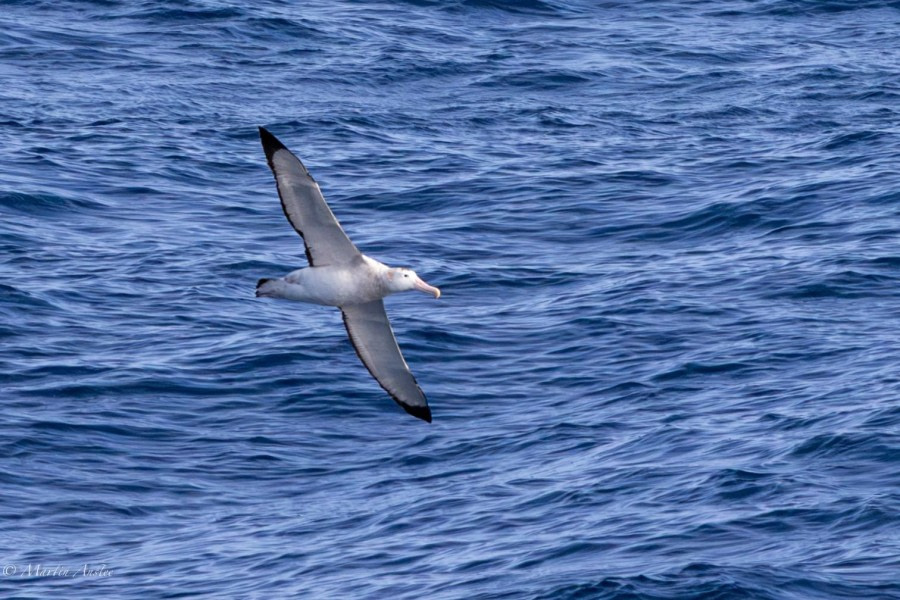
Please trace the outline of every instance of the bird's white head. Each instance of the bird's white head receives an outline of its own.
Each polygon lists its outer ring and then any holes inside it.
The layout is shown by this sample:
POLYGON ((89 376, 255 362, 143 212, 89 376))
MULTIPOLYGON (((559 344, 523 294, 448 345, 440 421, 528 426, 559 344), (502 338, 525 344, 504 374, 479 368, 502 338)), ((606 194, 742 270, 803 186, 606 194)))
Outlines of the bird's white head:
POLYGON ((392 293, 405 291, 416 290, 431 294, 436 298, 440 297, 441 293, 439 289, 428 284, 419 277, 412 269, 401 267, 397 267, 388 269, 385 274, 388 288, 392 293))

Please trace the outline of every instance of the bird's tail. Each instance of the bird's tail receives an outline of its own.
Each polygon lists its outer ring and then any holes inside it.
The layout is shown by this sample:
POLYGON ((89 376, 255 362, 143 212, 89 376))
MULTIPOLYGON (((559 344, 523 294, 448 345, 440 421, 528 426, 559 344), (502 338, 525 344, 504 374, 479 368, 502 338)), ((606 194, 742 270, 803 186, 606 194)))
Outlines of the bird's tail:
POLYGON ((256 288, 256 297, 269 297, 273 296, 277 288, 277 282, 280 280, 267 278, 263 278, 258 281, 256 288))

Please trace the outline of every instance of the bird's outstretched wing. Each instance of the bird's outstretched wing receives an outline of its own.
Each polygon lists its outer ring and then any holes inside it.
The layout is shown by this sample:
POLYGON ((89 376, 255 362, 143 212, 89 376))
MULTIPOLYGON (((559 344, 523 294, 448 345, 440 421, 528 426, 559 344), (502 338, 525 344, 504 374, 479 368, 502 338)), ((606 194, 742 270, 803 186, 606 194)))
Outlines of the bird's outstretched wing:
POLYGON ((358 355, 371 374, 396 402, 409 413, 428 422, 432 420, 430 410, 425 396, 408 367, 400 351, 389 322, 382 299, 369 302, 342 306, 343 319, 351 341, 358 355))
POLYGON ((316 182, 299 159, 295 156, 273 135, 261 126, 259 130, 261 140, 269 165, 275 176, 278 191, 284 213, 295 230, 303 237, 307 256, 310 266, 322 266, 346 263, 360 255, 359 251, 346 235, 327 204, 316 182))

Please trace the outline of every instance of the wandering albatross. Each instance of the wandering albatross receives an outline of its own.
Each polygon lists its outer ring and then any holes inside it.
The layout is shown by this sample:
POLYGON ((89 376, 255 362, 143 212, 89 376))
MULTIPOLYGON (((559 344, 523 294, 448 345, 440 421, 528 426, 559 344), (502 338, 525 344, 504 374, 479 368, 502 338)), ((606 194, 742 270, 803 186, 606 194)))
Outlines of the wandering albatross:
POLYGON ((346 235, 327 204, 318 185, 301 161, 265 128, 260 127, 259 132, 268 163, 274 174, 282 208, 289 222, 303 239, 309 267, 296 270, 281 278, 259 280, 255 295, 340 307, 349 337, 360 359, 382 388, 407 412, 430 423, 432 419, 426 398, 411 372, 401 353, 391 328, 382 299, 392 293, 417 290, 440 297, 440 290, 425 283, 412 269, 389 267, 361 253, 346 235))

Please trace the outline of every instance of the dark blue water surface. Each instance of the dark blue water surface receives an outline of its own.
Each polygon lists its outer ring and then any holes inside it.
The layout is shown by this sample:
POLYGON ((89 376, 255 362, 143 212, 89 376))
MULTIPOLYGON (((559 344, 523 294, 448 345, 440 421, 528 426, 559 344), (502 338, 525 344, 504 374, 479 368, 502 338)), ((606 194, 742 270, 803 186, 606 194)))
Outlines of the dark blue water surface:
POLYGON ((841 0, 602 1, 594 0, 414 0, 298 2, 2 0, 0 6, 0 598, 510 598, 721 599, 900 598, 900 2, 841 0), (254 298, 255 281, 306 265, 302 244, 283 216, 255 128, 264 124, 305 160, 350 236, 364 252, 389 264, 410 265, 445 292, 439 302, 417 293, 391 297, 386 304, 405 355, 433 408, 431 426, 402 412, 359 364, 336 309, 254 298))

